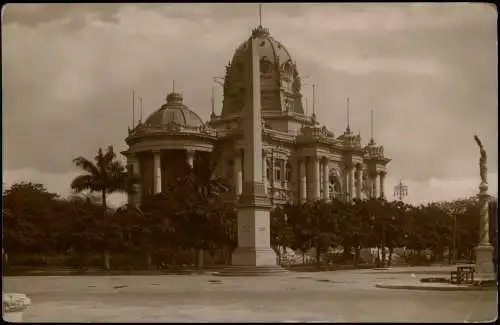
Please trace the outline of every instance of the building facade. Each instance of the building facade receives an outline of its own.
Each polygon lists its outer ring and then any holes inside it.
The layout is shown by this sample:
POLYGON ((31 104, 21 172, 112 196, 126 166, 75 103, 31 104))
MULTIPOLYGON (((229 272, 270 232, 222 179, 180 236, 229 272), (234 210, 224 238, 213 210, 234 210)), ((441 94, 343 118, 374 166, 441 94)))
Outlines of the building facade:
MULTIPOLYGON (((348 127, 339 137, 318 122, 314 113, 310 117, 304 112, 300 78, 297 66, 284 46, 272 37, 267 29, 260 26, 252 31, 261 37, 259 52, 260 57, 263 155, 263 181, 273 205, 311 200, 339 198, 345 200, 385 197, 384 181, 390 159, 384 156, 383 146, 378 146, 372 138, 364 147, 360 135, 354 134, 348 127)), ((174 92, 167 95, 166 103, 142 122, 130 129, 126 142, 129 148, 124 152, 129 170, 140 178, 135 193, 130 195, 128 202, 139 206, 144 197, 165 191, 170 181, 187 168, 206 168, 208 160, 215 147, 219 153, 215 173, 231 180, 236 195, 241 194, 243 181, 243 162, 245 154, 243 148, 242 111, 245 104, 245 95, 251 85, 246 72, 250 68, 249 39, 238 47, 226 68, 223 86, 223 106, 220 115, 215 114, 212 97, 212 113, 209 120, 205 122, 191 109, 184 104, 182 95, 174 92)))

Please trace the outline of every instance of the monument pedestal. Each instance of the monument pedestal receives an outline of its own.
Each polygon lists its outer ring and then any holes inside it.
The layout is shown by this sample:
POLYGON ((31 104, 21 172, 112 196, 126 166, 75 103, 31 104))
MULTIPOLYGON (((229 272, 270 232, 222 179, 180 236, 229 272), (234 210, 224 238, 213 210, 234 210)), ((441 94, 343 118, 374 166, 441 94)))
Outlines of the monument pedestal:
POLYGON ((474 280, 478 282, 491 281, 496 279, 493 262, 493 247, 490 245, 486 245, 482 244, 484 245, 479 245, 475 247, 475 256, 476 256, 474 280))
POLYGON ((278 275, 288 272, 277 264, 277 255, 270 245, 270 205, 268 197, 262 194, 262 191, 258 191, 262 184, 247 184, 245 192, 250 194, 241 196, 237 219, 238 227, 238 246, 232 254, 232 266, 225 268, 220 272, 213 275, 221 276, 247 276, 270 275, 278 275))
POLYGON ((276 254, 273 249, 269 248, 240 247, 238 247, 232 254, 232 266, 277 266, 277 258, 276 254))

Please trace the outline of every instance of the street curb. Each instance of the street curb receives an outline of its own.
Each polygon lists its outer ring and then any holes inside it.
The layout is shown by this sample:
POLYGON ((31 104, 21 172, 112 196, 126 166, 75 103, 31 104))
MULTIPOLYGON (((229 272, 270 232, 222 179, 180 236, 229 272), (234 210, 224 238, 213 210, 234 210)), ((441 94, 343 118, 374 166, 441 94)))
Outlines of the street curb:
POLYGON ((389 284, 377 284, 374 286, 378 288, 391 289, 416 290, 439 291, 474 291, 497 290, 497 287, 490 287, 468 286, 444 286, 440 287, 434 286, 409 285, 389 284))

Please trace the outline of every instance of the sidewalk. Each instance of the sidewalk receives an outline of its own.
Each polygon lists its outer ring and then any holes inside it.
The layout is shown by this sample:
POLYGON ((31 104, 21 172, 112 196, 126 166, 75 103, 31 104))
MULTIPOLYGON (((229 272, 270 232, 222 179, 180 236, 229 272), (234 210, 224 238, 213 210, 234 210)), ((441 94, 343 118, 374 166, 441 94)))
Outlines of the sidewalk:
POLYGON ((445 291, 476 291, 493 290, 497 290, 497 286, 486 287, 471 285, 459 285, 443 283, 425 283, 414 281, 416 282, 409 282, 387 283, 379 283, 375 285, 377 288, 392 289, 415 290, 445 291))

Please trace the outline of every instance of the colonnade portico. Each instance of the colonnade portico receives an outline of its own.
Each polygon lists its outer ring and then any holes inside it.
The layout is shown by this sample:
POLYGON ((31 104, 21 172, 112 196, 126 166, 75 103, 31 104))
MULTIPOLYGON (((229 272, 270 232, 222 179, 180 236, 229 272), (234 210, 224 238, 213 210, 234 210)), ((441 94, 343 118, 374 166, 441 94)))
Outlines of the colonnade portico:
MULTIPOLYGON (((141 165, 140 163, 141 159, 147 159, 147 157, 142 157, 140 160, 138 156, 145 152, 129 152, 125 154, 127 157, 127 163, 129 171, 139 180, 134 186, 134 191, 133 195, 129 195, 129 204, 133 204, 138 207, 142 200, 143 194, 143 183, 141 178, 145 178, 152 177, 153 182, 151 190, 145 190, 145 195, 161 193, 167 189, 163 186, 167 183, 166 176, 164 173, 162 168, 163 164, 162 154, 168 155, 169 149, 163 150, 154 149, 150 151, 152 159, 152 168, 141 170, 141 165)), ((196 159, 196 155, 197 151, 192 149, 185 149, 186 157, 186 163, 191 169, 194 168, 194 163, 196 159)))
MULTIPOLYGON (((307 200, 329 200, 338 196, 346 200, 373 198, 384 197, 384 189, 385 171, 370 172, 368 178, 367 187, 364 186, 363 174, 367 171, 366 166, 360 163, 354 163, 348 164, 344 170, 343 177, 344 181, 338 180, 344 185, 341 185, 341 191, 337 193, 331 193, 330 188, 331 184, 330 177, 333 165, 340 165, 341 162, 332 161, 323 156, 313 156, 287 157, 287 160, 283 159, 274 159, 272 154, 263 150, 262 175, 262 179, 266 189, 266 194, 272 197, 275 190, 275 186, 286 182, 292 194, 291 201, 304 202, 307 200), (280 171, 279 175, 281 179, 275 179, 278 175, 277 171, 280 171), (289 171, 292 176, 290 180, 288 178, 289 171), (291 171, 287 170, 290 165, 291 171)), ((233 158, 233 169, 232 178, 236 195, 240 195, 242 191, 242 183, 243 179, 241 154, 236 154, 233 158)))
MULTIPOLYGON (((293 187, 291 187, 292 195, 291 200, 299 202, 322 199, 327 201, 339 195, 343 198, 350 200, 355 198, 359 199, 385 197, 384 186, 386 171, 368 172, 368 187, 365 193, 363 186, 363 174, 367 170, 359 163, 347 165, 344 174, 344 184, 341 189, 341 193, 330 193, 330 180, 331 168, 330 164, 339 165, 339 162, 333 162, 324 157, 313 157, 303 156, 296 159, 290 165, 291 169, 293 187)), ((158 194, 165 190, 162 186, 164 178, 162 171, 162 150, 152 150, 153 162, 152 174, 153 183, 152 194, 158 194)), ((262 172, 264 184, 270 184, 269 188, 273 189, 273 185, 276 163, 276 159, 269 159, 270 154, 264 151, 262 172), (271 172, 271 176, 268 180, 267 173, 268 168, 271 172)), ((236 195, 241 195, 243 180, 242 159, 240 152, 233 157, 233 181, 236 195)), ((140 177, 141 173, 140 161, 135 153, 131 153, 127 156, 129 168, 136 177, 140 177)), ((129 198, 129 203, 139 205, 142 195, 140 182, 134 188, 136 193, 129 198)), ((195 150, 186 148, 186 163, 193 169, 196 154, 195 150)), ((287 162, 279 161, 282 172, 281 178, 286 178, 287 162)), ((272 196, 267 186, 265 186, 267 195, 272 196)))

